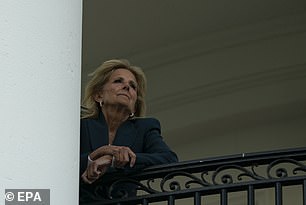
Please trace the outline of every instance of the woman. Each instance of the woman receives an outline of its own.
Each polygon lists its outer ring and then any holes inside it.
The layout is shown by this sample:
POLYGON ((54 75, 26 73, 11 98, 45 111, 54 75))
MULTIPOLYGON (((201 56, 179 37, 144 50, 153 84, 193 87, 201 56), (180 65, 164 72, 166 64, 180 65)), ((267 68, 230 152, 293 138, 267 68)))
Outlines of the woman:
MULTIPOLYGON (((145 99, 146 79, 144 73, 140 68, 130 65, 127 60, 110 60, 105 62, 92 74, 92 78, 89 82, 86 88, 83 103, 83 110, 81 122, 81 148, 80 165, 81 183, 80 190, 82 195, 84 191, 88 193, 95 186, 95 182, 103 176, 107 172, 117 171, 117 169, 124 170, 138 169, 153 165, 177 162, 177 156, 166 144, 162 139, 159 121, 153 118, 144 118, 145 110, 145 99)), ((98 180, 100 184, 104 180, 98 180)))

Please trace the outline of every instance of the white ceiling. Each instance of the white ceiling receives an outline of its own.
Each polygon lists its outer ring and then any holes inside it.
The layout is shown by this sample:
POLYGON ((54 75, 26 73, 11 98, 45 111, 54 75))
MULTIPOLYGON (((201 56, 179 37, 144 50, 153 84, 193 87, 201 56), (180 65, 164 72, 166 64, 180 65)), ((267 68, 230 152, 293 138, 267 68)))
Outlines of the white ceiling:
POLYGON ((147 75, 148 81, 148 92, 147 96, 148 114, 157 117, 161 120, 167 139, 172 146, 186 142, 186 135, 196 136, 205 129, 211 136, 235 129, 240 126, 247 127, 251 124, 262 124, 268 121, 302 117, 306 116, 305 104, 306 100, 305 94, 296 88, 305 85, 306 72, 305 70, 306 60, 303 56, 306 52, 306 0, 195 0, 189 1, 177 0, 173 1, 157 0, 144 1, 136 0, 83 0, 83 46, 82 69, 82 91, 87 80, 86 76, 104 61, 113 58, 125 58, 130 60, 132 64, 142 67, 147 75), (290 54, 290 58, 284 57, 290 54))

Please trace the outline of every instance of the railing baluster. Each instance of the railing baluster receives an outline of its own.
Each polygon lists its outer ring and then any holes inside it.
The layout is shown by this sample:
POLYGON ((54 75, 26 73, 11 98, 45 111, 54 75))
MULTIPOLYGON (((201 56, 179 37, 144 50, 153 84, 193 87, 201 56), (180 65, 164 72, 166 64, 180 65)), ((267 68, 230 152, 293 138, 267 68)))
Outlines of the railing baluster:
POLYGON ((194 199, 194 205, 201 205, 201 194, 200 196, 199 192, 195 192, 194 199))
POLYGON ((168 205, 175 205, 175 199, 173 195, 170 195, 168 198, 168 205))
POLYGON ((142 201, 142 205, 148 205, 148 201, 145 197, 142 201))
POLYGON ((254 197, 254 187, 251 185, 249 185, 248 188, 248 193, 247 191, 248 195, 248 205, 254 205, 255 198, 254 197))
POLYGON ((306 205, 306 180, 304 180, 303 183, 303 205, 306 205))
POLYGON ((227 205, 228 201, 227 190, 226 189, 222 189, 221 194, 221 205, 227 205))
POLYGON ((275 188, 275 199, 276 205, 282 205, 282 186, 280 182, 277 182, 275 188))

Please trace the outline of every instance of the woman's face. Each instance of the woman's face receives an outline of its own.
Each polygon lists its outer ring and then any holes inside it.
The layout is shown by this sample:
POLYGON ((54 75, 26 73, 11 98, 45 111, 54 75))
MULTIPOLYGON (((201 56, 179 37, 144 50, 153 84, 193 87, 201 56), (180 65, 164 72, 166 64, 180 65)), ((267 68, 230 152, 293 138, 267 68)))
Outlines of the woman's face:
POLYGON ((133 73, 126 69, 118 69, 114 70, 110 77, 108 81, 104 86, 102 92, 102 99, 105 106, 108 105, 118 105, 123 106, 129 109, 131 113, 132 112, 135 112, 135 105, 137 98, 137 87, 138 87, 136 79, 133 73))

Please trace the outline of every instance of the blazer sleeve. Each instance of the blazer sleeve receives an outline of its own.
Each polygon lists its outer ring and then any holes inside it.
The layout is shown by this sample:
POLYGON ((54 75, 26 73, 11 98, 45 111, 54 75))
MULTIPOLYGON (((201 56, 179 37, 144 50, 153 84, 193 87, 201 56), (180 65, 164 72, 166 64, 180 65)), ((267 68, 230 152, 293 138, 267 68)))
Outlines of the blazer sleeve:
POLYGON ((136 152, 136 162, 135 166, 139 168, 142 168, 155 165, 173 163, 178 161, 177 155, 170 148, 164 141, 162 136, 161 135, 161 128, 160 123, 157 119, 153 118, 145 118, 147 119, 143 119, 143 121, 139 127, 141 126, 141 128, 143 132, 143 147, 142 152, 136 152))
POLYGON ((86 126, 88 122, 85 120, 81 120, 80 131, 80 173, 78 174, 82 175, 85 170, 86 170, 88 161, 88 155, 91 153, 89 137, 88 128, 88 126, 86 126))

